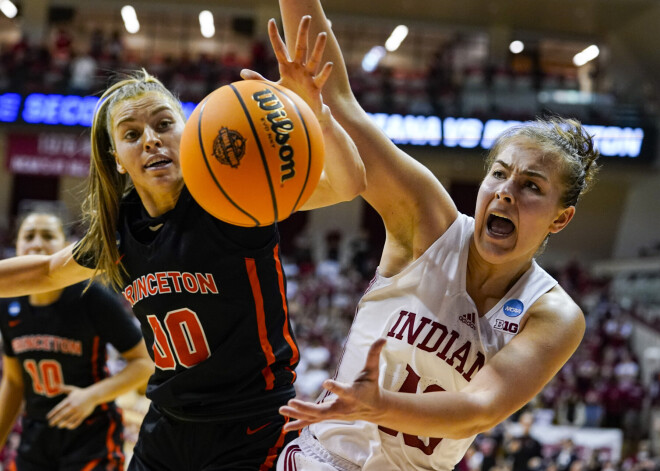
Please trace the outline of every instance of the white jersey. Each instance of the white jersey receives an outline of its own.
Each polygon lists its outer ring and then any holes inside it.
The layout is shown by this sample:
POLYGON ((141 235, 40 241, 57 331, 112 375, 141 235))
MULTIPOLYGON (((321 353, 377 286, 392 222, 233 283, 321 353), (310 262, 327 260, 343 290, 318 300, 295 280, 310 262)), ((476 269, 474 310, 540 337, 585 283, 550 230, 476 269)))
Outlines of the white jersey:
MULTIPOLYGON (((434 391, 461 391, 484 364, 515 336, 528 309, 542 295, 558 283, 534 262, 528 270, 493 308, 480 317, 473 301, 466 291, 466 273, 469 244, 474 231, 474 219, 460 214, 457 219, 440 238, 431 245, 426 252, 397 275, 387 278, 377 274, 358 306, 356 317, 351 328, 337 374, 337 381, 351 383, 363 368, 369 347, 380 336, 388 339, 380 358, 380 382, 384 389, 418 394, 434 391)), ((321 446, 330 453, 337 468, 353 468, 340 464, 348 462, 365 471, 406 470, 452 470, 464 455, 474 437, 459 440, 411 436, 364 421, 349 422, 327 421, 308 427, 321 446)))

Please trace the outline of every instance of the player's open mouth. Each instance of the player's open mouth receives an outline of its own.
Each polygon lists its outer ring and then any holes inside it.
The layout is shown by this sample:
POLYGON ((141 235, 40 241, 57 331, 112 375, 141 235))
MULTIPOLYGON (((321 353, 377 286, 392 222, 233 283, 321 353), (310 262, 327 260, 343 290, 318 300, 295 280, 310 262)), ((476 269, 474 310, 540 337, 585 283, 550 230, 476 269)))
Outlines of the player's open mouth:
POLYGON ((515 230, 515 226, 513 222, 509 219, 505 217, 494 214, 490 214, 487 219, 487 229, 490 236, 497 238, 505 238, 512 234, 515 230))
POLYGON ((163 167, 167 165, 173 161, 170 159, 163 158, 161 159, 154 160, 145 165, 144 168, 150 169, 153 168, 158 168, 163 167))

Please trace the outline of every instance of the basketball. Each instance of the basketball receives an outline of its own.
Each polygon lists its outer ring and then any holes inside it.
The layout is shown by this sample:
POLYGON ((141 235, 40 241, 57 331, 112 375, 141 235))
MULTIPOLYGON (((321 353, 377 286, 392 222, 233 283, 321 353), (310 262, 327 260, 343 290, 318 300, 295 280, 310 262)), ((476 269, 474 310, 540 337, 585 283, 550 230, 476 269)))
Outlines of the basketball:
POLYGON ((324 144, 320 126, 311 108, 296 94, 280 85, 258 80, 244 80, 220 87, 204 98, 190 115, 183 132, 180 147, 181 165, 184 181, 191 194, 201 207, 220 220, 236 225, 250 227, 268 225, 286 218, 302 206, 314 190, 319 180, 324 163, 324 144))

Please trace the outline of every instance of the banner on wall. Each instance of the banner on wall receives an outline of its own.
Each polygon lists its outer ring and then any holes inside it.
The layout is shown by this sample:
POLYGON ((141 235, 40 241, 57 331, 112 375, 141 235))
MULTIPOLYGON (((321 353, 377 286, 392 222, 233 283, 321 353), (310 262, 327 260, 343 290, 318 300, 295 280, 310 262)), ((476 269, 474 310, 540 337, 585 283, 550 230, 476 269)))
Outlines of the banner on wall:
POLYGON ((45 176, 63 176, 86 177, 89 171, 90 147, 90 141, 89 136, 83 134, 53 133, 23 134, 13 133, 8 135, 7 161, 7 169, 14 174, 23 174, 45 176))

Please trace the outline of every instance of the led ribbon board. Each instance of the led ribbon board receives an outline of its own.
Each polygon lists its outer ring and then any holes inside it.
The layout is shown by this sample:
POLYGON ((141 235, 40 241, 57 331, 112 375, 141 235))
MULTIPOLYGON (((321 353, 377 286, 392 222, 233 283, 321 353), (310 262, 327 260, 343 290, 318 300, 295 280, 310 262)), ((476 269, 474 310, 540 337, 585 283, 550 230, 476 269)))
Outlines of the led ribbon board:
MULTIPOLYGON (((401 145, 409 145, 472 149, 490 149, 496 136, 509 127, 520 123, 520 121, 493 119, 483 120, 474 118, 403 115, 396 114, 377 113, 369 115, 394 143, 401 145)), ((33 93, 24 97, 15 93, 0 94, 0 123, 19 123, 39 125, 78 126, 89 127, 99 97, 33 93)), ((603 156, 650 160, 654 157, 652 148, 655 140, 649 137, 656 134, 647 128, 595 125, 586 124, 587 131, 594 136, 596 146, 603 156)), ((187 102, 182 104, 187 117, 197 103, 187 102)))

